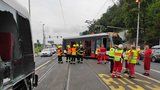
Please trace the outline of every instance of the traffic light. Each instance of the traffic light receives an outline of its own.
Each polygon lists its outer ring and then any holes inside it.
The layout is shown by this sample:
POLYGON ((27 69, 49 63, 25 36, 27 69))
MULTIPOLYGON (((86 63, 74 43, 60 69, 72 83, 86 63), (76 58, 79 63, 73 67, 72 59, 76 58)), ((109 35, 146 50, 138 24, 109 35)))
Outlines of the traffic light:
POLYGON ((136 4, 137 3, 141 2, 141 0, 136 0, 136 4))

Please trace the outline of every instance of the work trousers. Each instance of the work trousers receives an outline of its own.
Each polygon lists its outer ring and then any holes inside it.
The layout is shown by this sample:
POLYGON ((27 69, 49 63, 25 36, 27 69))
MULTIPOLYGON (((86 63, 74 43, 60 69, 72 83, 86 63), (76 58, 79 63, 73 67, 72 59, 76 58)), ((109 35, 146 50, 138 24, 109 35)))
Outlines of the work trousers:
POLYGON ((110 64, 110 73, 114 72, 113 71, 114 65, 114 57, 110 56, 110 60, 109 58, 110 64))
POLYGON ((135 64, 129 63, 128 67, 129 65, 129 70, 130 76, 134 76, 135 74, 135 64))
POLYGON ((62 61, 62 56, 58 56, 58 60, 59 62, 62 61))
POLYGON ((71 57, 71 55, 70 54, 66 54, 66 61, 70 61, 71 57))
POLYGON ((76 55, 72 55, 72 57, 71 61, 74 62, 75 62, 76 58, 76 55))
POLYGON ((83 61, 83 55, 77 55, 77 61, 83 61))
POLYGON ((122 67, 123 66, 121 62, 122 61, 114 61, 114 66, 112 75, 120 76, 121 75, 122 67))

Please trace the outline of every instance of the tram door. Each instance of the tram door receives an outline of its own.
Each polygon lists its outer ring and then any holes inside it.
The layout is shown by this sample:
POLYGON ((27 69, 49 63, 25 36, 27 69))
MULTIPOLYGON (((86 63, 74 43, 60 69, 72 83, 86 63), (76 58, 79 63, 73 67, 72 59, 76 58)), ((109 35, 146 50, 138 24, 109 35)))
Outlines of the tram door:
POLYGON ((86 56, 90 56, 91 52, 91 41, 85 41, 85 54, 86 56))
POLYGON ((103 38, 103 44, 106 49, 107 47, 107 39, 105 38, 103 38))

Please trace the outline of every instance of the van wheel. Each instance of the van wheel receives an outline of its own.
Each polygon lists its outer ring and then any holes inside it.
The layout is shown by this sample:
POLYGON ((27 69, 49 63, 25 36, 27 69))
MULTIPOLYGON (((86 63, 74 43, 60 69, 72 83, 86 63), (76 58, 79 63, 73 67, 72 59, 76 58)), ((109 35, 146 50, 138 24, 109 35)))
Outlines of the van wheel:
POLYGON ((154 57, 152 57, 152 62, 156 62, 156 58, 154 57))

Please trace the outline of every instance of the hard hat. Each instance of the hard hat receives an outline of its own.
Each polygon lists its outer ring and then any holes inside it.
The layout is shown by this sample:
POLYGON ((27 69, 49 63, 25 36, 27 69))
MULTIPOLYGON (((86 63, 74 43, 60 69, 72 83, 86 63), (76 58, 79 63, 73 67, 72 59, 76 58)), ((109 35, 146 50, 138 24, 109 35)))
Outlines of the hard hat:
POLYGON ((76 44, 77 47, 79 47, 79 44, 76 44))
POLYGON ((74 47, 76 47, 75 43, 73 46, 74 47))
POLYGON ((118 48, 122 49, 124 47, 122 46, 124 45, 120 44, 119 43, 118 48))
POLYGON ((84 46, 82 45, 81 43, 80 47, 84 46))
POLYGON ((68 48, 70 48, 70 45, 67 45, 68 48))
POLYGON ((62 48, 62 46, 58 46, 58 48, 62 48))

